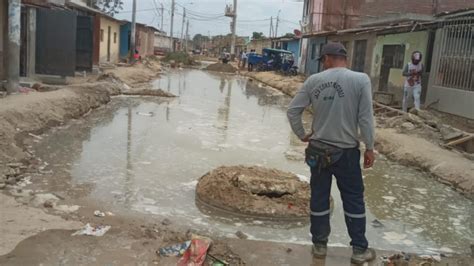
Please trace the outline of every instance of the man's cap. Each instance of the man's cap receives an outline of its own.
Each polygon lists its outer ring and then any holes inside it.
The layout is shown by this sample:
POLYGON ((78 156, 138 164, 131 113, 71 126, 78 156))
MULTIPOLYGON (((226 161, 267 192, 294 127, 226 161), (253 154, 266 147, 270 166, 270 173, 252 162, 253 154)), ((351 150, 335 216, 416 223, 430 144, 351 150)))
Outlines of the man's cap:
POLYGON ((320 58, 319 56, 318 60, 322 60, 325 55, 329 55, 342 56, 347 57, 347 51, 345 47, 340 43, 336 42, 329 42, 322 47, 320 58))

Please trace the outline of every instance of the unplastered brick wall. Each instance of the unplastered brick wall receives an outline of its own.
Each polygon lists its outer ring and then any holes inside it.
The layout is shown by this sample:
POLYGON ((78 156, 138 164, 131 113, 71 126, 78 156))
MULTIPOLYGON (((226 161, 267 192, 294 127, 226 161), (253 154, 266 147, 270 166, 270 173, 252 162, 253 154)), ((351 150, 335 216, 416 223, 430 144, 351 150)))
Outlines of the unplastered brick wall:
POLYGON ((434 13, 440 13, 440 12, 457 10, 467 8, 474 8, 474 0, 403 0, 365 0, 361 8, 361 15, 368 17, 381 17, 389 13, 414 13, 431 15, 434 13))

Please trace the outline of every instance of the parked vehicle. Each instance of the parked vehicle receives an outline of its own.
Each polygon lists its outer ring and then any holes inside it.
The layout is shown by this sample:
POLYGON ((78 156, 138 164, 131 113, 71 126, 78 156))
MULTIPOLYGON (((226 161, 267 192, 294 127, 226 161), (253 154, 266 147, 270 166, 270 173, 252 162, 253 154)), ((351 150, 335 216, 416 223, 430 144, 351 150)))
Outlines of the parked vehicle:
MULTIPOLYGON (((264 48, 261 55, 254 53, 250 53, 248 59, 248 67, 249 71, 253 71, 254 69, 257 71, 277 71, 281 70, 282 66, 283 66, 284 58, 292 56, 292 52, 285 50, 269 48, 264 48)), ((292 63, 291 67, 286 66, 288 70, 284 71, 294 71, 292 63)))
POLYGON ((282 65, 280 71, 285 75, 296 76, 298 73, 298 68, 295 64, 295 60, 293 54, 285 54, 283 57, 282 65))

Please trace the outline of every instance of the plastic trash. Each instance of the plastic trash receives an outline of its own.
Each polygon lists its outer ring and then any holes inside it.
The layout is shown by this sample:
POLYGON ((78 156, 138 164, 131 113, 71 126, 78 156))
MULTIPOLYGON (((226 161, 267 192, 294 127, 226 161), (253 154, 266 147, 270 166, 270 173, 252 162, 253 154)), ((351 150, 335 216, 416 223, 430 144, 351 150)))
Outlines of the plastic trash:
POLYGON ((154 114, 153 112, 137 112, 138 115, 151 117, 155 115, 154 114))
POLYGON ((182 256, 189 247, 191 245, 191 241, 187 241, 185 242, 166 247, 162 248, 161 247, 158 251, 158 253, 160 256, 169 257, 175 257, 182 256))
POLYGON ((72 234, 72 236, 83 235, 93 236, 97 236, 99 237, 104 235, 111 227, 112 226, 101 225, 95 226, 97 227, 92 227, 88 222, 83 228, 76 232, 72 234))
POLYGON ((105 213, 98 210, 94 211, 94 216, 99 217, 104 217, 107 215, 105 213))
POLYGON ((204 237, 193 235, 192 238, 190 247, 186 250, 182 257, 178 262, 177 266, 202 266, 206 258, 207 252, 211 244, 211 239, 204 237))

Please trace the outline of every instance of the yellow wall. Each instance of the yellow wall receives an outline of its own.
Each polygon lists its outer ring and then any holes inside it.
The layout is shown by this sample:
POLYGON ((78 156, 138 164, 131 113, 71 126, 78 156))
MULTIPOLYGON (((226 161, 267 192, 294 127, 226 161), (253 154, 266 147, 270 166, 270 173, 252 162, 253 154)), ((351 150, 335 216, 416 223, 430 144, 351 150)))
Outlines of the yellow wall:
POLYGON ((100 46, 99 57, 99 63, 106 63, 108 62, 113 63, 117 63, 119 60, 119 54, 120 32, 120 24, 113 20, 101 16, 100 22, 101 34, 100 46), (110 25, 110 62, 108 59, 108 29, 110 25), (116 33, 116 40, 114 43, 114 33, 116 33))

